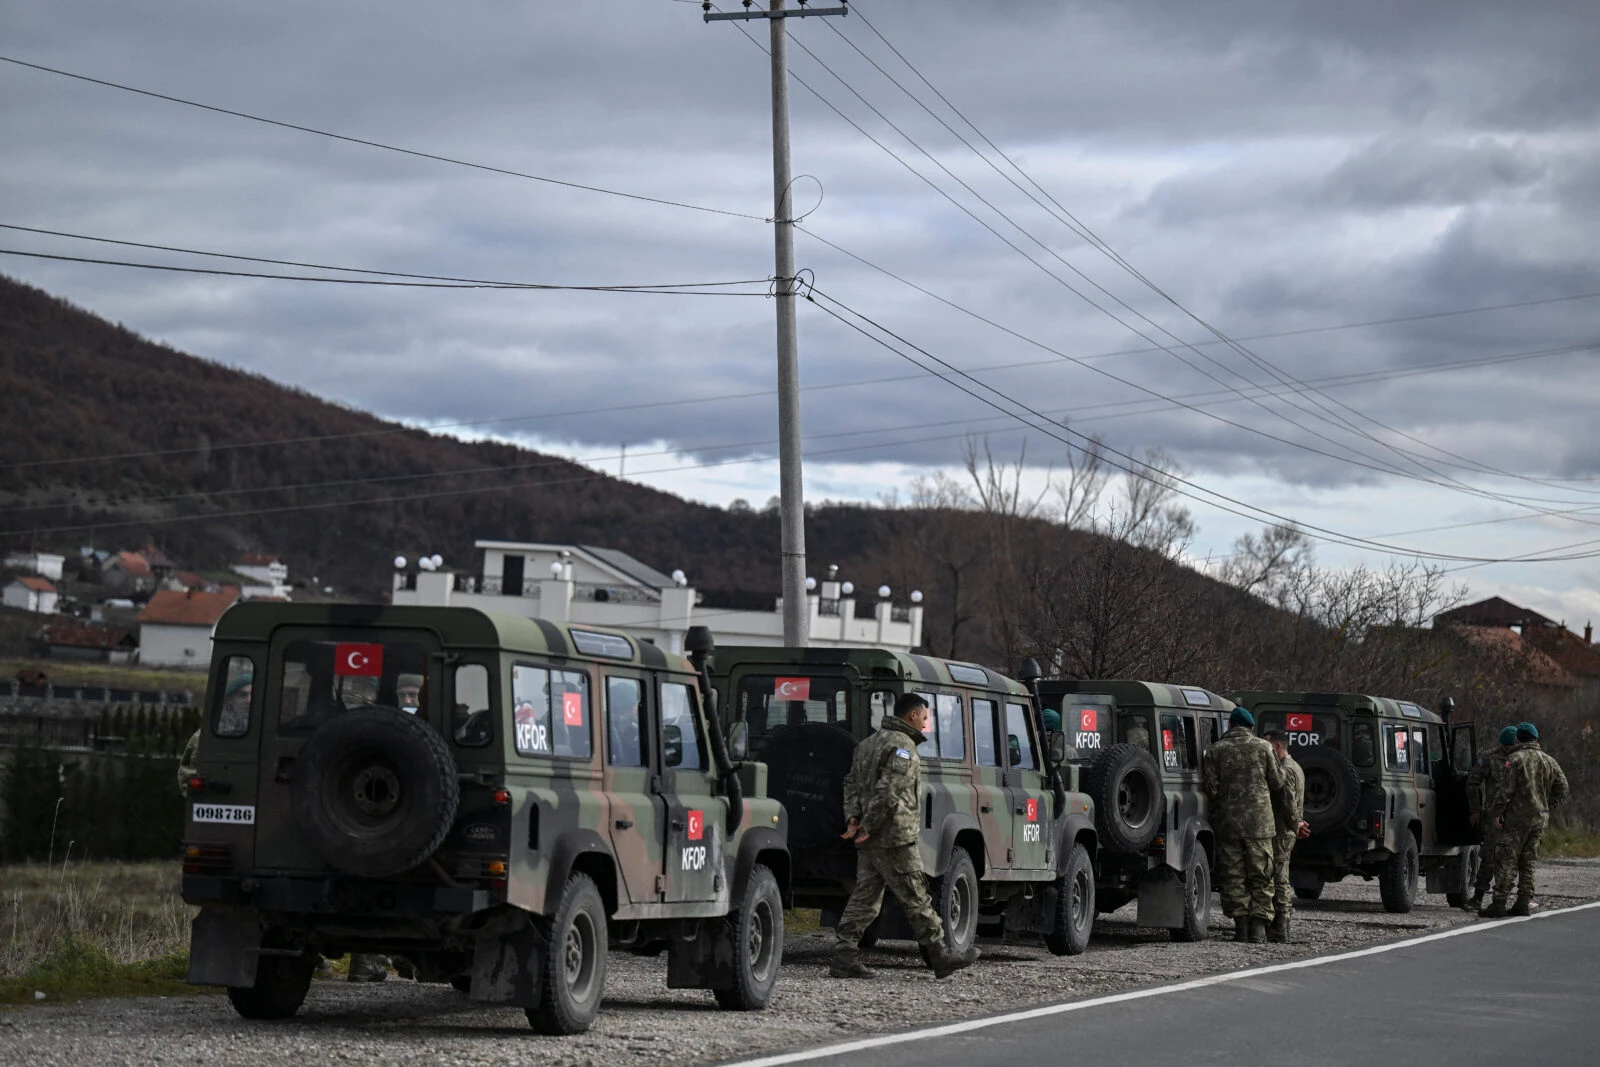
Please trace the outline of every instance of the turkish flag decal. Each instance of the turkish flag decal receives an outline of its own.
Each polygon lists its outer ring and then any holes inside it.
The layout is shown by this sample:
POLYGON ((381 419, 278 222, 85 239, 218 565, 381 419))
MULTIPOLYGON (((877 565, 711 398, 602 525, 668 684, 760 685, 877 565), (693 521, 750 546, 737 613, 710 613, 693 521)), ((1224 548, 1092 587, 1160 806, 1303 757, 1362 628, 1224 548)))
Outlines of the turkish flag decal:
POLYGON ((774 688, 774 699, 788 701, 805 701, 809 700, 810 679, 806 677, 780 677, 775 679, 774 688))
POLYGON ((1026 811, 1026 818, 1028 822, 1038 822, 1038 800, 1035 798, 1028 798, 1025 805, 1026 811))
POLYGON ((382 671, 384 645, 379 644, 343 643, 336 645, 335 653, 334 672, 338 676, 381 677, 382 671))
POLYGON ((1313 717, 1308 714, 1291 714, 1286 717, 1286 728, 1291 731, 1304 732, 1313 730, 1313 717))
POLYGON ((687 836, 688 840, 695 841, 701 840, 703 836, 704 820, 702 810, 692 810, 687 812, 686 821, 687 836))
POLYGON ((581 693, 566 692, 562 697, 562 711, 564 725, 571 727, 581 727, 583 723, 583 710, 581 693))
POLYGON ((1097 711, 1094 709, 1083 709, 1080 713, 1080 730, 1090 732, 1097 731, 1097 711))
POLYGON ((1164 751, 1175 751, 1175 744, 1174 731, 1165 728, 1162 733, 1164 751))

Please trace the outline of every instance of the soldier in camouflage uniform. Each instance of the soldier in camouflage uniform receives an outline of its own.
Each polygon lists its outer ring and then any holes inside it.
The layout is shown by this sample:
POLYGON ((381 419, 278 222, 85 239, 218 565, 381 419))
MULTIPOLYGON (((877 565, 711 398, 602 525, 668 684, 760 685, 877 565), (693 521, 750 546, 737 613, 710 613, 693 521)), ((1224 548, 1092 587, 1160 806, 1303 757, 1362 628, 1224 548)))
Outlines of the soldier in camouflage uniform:
POLYGON ((1289 757, 1287 733, 1274 729, 1263 736, 1272 745, 1285 779, 1287 811, 1275 812, 1277 833, 1273 841, 1273 894, 1274 914, 1267 932, 1268 942, 1290 944, 1290 921, 1292 917, 1294 896, 1290 875, 1290 861, 1296 841, 1309 836, 1310 828, 1303 818, 1305 783, 1304 773, 1297 761, 1289 757))
POLYGON ((1507 759, 1515 749, 1517 734, 1516 726, 1506 726, 1498 736, 1498 743, 1484 752, 1468 773, 1466 785, 1469 810, 1469 822, 1481 831, 1481 845, 1473 895, 1463 906, 1464 910, 1476 913, 1483 905, 1485 896, 1493 881, 1496 868, 1496 850, 1500 833, 1493 820, 1482 818, 1485 800, 1493 795, 1504 772, 1507 759))
POLYGON ((1517 726, 1517 748, 1506 761, 1505 771, 1487 805, 1486 814, 1500 828, 1493 901, 1478 914, 1483 917, 1530 914, 1538 847, 1549 818, 1549 809, 1567 798, 1570 787, 1558 762, 1540 748, 1537 727, 1526 721, 1517 726), (1514 880, 1519 891, 1514 905, 1507 909, 1507 903, 1514 880))
POLYGON ((1265 943, 1268 924, 1273 917, 1272 882, 1273 840, 1276 834, 1275 812, 1287 809, 1284 775, 1271 745, 1253 734, 1254 719, 1247 709, 1238 706, 1230 714, 1230 730, 1207 751, 1202 773, 1202 787, 1209 801, 1212 821, 1217 830, 1220 893, 1225 912, 1236 920, 1235 942, 1265 943))
POLYGON ((920 759, 916 747, 924 742, 929 713, 926 701, 914 692, 898 697, 893 714, 886 715, 878 732, 858 744, 844 786, 844 807, 848 825, 842 837, 857 844, 857 873, 854 888, 836 926, 837 941, 828 974, 837 978, 871 978, 873 973, 858 960, 859 941, 880 912, 886 887, 900 902, 930 965, 939 979, 969 965, 979 956, 976 946, 957 956, 945 947, 943 927, 929 900, 918 843, 920 824, 920 759))

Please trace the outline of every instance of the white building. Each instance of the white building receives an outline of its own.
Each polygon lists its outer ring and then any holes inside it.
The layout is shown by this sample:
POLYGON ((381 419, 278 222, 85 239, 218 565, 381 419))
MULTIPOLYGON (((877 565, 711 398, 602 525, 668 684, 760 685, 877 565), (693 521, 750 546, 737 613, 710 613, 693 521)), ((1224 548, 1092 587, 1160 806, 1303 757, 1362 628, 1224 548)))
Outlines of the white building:
POLYGON ((251 581, 242 585, 241 595, 244 599, 267 598, 289 599, 288 566, 277 557, 269 554, 248 554, 240 558, 230 569, 251 581))
POLYGON ((52 583, 44 577, 25 576, 14 579, 4 587, 3 600, 5 606, 42 614, 55 614, 57 610, 58 594, 52 583))
POLYGON ((176 591, 163 589, 156 592, 139 615, 140 633, 139 661, 146 666, 164 666, 203 669, 209 664, 212 632, 218 619, 237 599, 233 592, 176 591))
POLYGON ((9 554, 4 561, 4 566, 9 569, 28 572, 56 582, 62 581, 65 556, 41 552, 23 552, 9 554))
MULTIPOLYGON (((675 652, 682 652, 684 633, 692 625, 710 626, 719 645, 782 645, 782 617, 776 597, 756 608, 753 598, 703 598, 679 571, 667 576, 621 551, 588 546, 479 540, 475 545, 482 561, 482 573, 476 576, 440 568, 425 559, 417 570, 397 565, 391 600, 396 605, 468 606, 482 610, 619 629, 675 652)), ((817 584, 809 596, 810 645, 826 647, 881 647, 905 652, 920 645, 923 613, 920 593, 912 593, 909 604, 894 604, 888 587, 880 587, 867 605, 859 605, 852 584, 832 577, 817 584)))

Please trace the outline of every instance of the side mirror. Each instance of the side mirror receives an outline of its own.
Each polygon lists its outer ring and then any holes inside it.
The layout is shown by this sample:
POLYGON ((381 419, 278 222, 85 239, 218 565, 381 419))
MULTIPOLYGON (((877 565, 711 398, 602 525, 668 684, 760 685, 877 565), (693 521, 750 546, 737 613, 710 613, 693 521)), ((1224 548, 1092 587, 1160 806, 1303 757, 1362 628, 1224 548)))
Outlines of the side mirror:
POLYGON ((676 725, 665 725, 663 729, 663 745, 665 765, 670 768, 680 766, 683 760, 683 750, 682 729, 676 725))
POLYGON ((1047 753, 1052 764, 1057 765, 1065 763, 1068 757, 1068 751, 1067 740, 1064 732, 1057 730, 1050 730, 1047 735, 1047 753))
POLYGON ((747 724, 741 721, 735 723, 730 727, 727 742, 727 752, 730 761, 736 764, 746 761, 749 756, 749 740, 747 724))

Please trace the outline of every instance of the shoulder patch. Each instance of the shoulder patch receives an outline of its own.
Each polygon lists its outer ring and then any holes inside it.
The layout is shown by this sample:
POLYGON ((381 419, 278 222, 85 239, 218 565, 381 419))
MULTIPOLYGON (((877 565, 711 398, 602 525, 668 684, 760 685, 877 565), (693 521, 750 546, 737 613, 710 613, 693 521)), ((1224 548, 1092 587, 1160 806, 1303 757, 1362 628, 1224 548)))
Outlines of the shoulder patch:
POLYGON ((905 748, 898 748, 894 751, 896 756, 902 759, 909 760, 911 756, 911 754, 909 750, 905 748))

